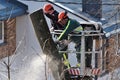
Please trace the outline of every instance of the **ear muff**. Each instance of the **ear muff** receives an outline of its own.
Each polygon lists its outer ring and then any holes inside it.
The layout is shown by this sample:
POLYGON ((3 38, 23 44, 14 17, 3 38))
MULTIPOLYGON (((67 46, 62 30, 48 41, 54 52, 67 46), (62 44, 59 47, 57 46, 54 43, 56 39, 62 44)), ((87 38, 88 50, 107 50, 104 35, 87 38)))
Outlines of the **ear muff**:
POLYGON ((60 21, 68 17, 67 14, 68 13, 63 11, 59 13, 58 17, 58 21, 60 21))

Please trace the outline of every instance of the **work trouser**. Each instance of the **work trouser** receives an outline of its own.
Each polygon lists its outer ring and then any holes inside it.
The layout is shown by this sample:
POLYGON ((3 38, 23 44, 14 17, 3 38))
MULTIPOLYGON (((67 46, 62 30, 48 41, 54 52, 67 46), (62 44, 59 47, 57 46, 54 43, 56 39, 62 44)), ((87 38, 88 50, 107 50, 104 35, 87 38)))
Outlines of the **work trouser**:
MULTIPOLYGON (((68 59, 68 54, 64 52, 62 53, 60 53, 61 59, 62 57, 64 61, 63 54, 65 54, 67 59, 68 59)), ((64 46, 66 47, 61 48, 60 51, 67 51, 68 46, 64 46)), ((60 46, 59 45, 59 47, 60 47, 60 46)))
POLYGON ((76 51, 77 52, 79 53, 76 53, 77 62, 80 63, 81 58, 80 60, 81 56, 81 52, 80 54, 81 46, 81 37, 79 36, 74 36, 70 37, 70 40, 75 43, 75 47, 76 51))
MULTIPOLYGON (((61 55, 60 56, 64 64, 64 69, 70 68, 70 65, 68 59, 68 53, 64 52, 59 54, 61 55)), ((67 51, 68 46, 66 46, 59 51, 67 51)))

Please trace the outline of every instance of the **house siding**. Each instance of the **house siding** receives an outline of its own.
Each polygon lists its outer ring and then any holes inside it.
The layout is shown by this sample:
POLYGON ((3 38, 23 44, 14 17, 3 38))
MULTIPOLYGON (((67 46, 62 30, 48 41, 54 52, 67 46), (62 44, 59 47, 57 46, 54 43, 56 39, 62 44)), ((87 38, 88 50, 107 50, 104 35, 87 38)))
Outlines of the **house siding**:
MULTIPOLYGON (((102 52, 102 56, 101 58, 101 54, 97 54, 98 56, 97 60, 98 59, 97 61, 98 67, 99 69, 100 67, 103 71, 107 71, 111 72, 120 67, 120 63, 119 65, 120 61, 120 57, 119 52, 117 55, 117 46, 116 41, 117 43, 116 39, 116 35, 112 35, 110 39, 108 40, 109 46, 105 48, 107 49, 104 49, 104 52, 102 52), (101 59, 103 61, 101 65, 101 59)), ((96 41, 96 45, 97 43, 96 48, 97 49, 101 48, 100 47, 99 45, 100 43, 97 39, 96 41)), ((120 35, 120 33, 118 39, 119 39, 118 43, 119 41, 120 41, 120 35)), ((118 47, 120 47, 120 43, 119 42, 118 44, 118 47)), ((105 44, 104 39, 103 41, 104 43, 102 44, 105 44)))
POLYGON ((4 26, 5 24, 4 29, 4 42, 1 46, 0 44, 0 59, 9 55, 13 54, 15 50, 16 46, 16 19, 14 18, 15 19, 11 19, 4 21, 4 26))
MULTIPOLYGON (((116 45, 117 47, 116 40, 116 35, 112 35, 110 39, 109 40, 109 47, 107 49, 106 59, 107 63, 107 67, 106 68, 110 71, 116 70, 115 69, 120 67, 120 55, 117 55, 117 49, 116 45)), ((119 43, 118 46, 120 46, 119 43)), ((119 35, 120 35, 120 34, 119 33, 119 35)), ((119 39, 120 39, 120 38, 119 37, 119 39)))

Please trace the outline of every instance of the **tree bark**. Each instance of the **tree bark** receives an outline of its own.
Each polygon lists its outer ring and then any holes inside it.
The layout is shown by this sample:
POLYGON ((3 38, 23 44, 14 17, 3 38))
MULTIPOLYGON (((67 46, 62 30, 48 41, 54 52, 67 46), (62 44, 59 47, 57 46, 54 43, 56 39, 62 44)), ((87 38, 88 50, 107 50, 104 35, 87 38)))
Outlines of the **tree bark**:
POLYGON ((60 59, 61 59, 59 55, 58 51, 54 42, 51 35, 47 24, 43 13, 42 9, 39 10, 31 14, 30 17, 32 21, 32 22, 35 32, 36 35, 40 45, 42 49, 44 54, 46 54, 49 58, 48 65, 51 70, 53 75, 55 79, 56 80, 60 80, 60 75, 59 77, 60 71, 60 65, 59 67, 60 63, 60 59))

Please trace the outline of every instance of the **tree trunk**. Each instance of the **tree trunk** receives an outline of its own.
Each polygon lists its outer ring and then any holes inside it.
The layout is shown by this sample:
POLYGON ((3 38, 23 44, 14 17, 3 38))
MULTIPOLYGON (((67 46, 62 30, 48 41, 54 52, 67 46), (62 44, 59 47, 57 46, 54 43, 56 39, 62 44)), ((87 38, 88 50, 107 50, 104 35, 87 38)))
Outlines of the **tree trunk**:
POLYGON ((59 77, 60 69, 60 65, 59 67, 60 63, 60 59, 61 59, 59 55, 58 51, 54 42, 51 35, 47 24, 44 16, 43 13, 42 9, 39 10, 35 12, 30 15, 32 22, 35 32, 36 35, 40 45, 42 49, 44 54, 46 54, 49 58, 48 65, 51 70, 53 75, 55 79, 56 80, 60 80, 60 75, 59 77))

